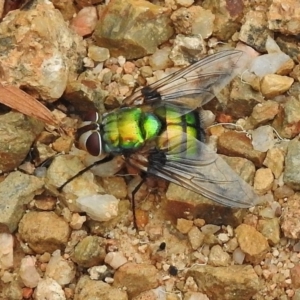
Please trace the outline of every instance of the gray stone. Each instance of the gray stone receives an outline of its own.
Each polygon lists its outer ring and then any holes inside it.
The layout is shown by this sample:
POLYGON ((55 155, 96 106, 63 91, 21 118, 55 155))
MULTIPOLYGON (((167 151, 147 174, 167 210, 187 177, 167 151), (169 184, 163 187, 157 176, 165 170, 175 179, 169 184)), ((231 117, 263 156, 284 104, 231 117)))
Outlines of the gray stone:
POLYGON ((290 142, 288 146, 288 149, 287 154, 285 158, 285 170, 283 179, 284 183, 297 190, 300 190, 300 174, 299 170, 300 166, 300 142, 298 138, 296 138, 290 142))
POLYGON ((94 37, 98 46, 104 47, 109 49, 111 56, 117 57, 121 55, 129 59, 138 58, 155 52, 158 46, 169 39, 173 35, 173 30, 170 24, 169 14, 168 10, 144 0, 137 1, 129 0, 131 1, 113 0, 103 9, 99 17, 99 20, 95 28, 94 37))
POLYGON ((17 227, 20 220, 25 212, 25 206, 33 200, 34 196, 42 192, 42 188, 44 184, 44 180, 31 175, 27 175, 18 171, 9 174, 0 184, 0 224, 4 224, 8 227, 11 232, 15 231, 17 227))
POLYGON ((9 112, 0 116, 0 170, 3 172, 11 171, 12 170, 20 165, 27 155, 33 142, 37 136, 37 135, 41 133, 44 125, 39 121, 38 121, 33 118, 27 117, 22 114, 15 112, 9 112))

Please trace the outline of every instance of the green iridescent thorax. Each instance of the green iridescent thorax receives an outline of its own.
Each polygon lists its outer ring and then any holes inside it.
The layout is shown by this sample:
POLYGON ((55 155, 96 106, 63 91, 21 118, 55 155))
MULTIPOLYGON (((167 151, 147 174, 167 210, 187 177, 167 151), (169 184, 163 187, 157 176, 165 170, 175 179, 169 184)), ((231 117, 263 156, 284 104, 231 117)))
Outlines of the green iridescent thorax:
POLYGON ((167 107, 161 106, 156 109, 155 113, 163 122, 165 130, 159 136, 157 144, 158 148, 163 149, 168 149, 169 153, 172 153, 172 149, 178 151, 178 147, 182 147, 182 151, 187 151, 188 153, 195 154, 193 151, 197 148, 196 145, 198 143, 200 126, 200 122, 198 113, 194 111, 188 112, 184 111, 179 107, 167 107))
POLYGON ((138 108, 123 108, 121 109, 110 113, 104 116, 102 123, 103 128, 102 132, 102 136, 104 144, 104 149, 107 153, 112 152, 120 153, 127 150, 136 150, 145 144, 145 142, 154 138, 158 135, 161 129, 161 122, 154 114, 145 112, 138 108))

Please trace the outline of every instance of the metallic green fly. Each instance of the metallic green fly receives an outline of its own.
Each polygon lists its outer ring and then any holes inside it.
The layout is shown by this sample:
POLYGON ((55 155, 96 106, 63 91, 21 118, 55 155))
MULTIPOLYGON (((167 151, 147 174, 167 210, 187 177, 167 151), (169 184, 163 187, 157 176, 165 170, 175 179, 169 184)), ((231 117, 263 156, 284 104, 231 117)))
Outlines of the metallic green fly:
POLYGON ((243 52, 236 50, 228 50, 214 54, 194 63, 189 66, 169 75, 158 81, 135 92, 124 100, 122 107, 100 117, 96 112, 88 114, 78 132, 80 146, 94 156, 106 154, 105 158, 96 164, 108 161, 117 155, 122 157, 126 163, 140 170, 144 173, 159 177, 189 189, 225 206, 244 208, 254 206, 257 202, 258 198, 251 186, 242 180, 228 165, 223 159, 205 145, 204 140, 204 131, 201 124, 201 117, 197 109, 209 101, 226 85, 235 77, 243 52))

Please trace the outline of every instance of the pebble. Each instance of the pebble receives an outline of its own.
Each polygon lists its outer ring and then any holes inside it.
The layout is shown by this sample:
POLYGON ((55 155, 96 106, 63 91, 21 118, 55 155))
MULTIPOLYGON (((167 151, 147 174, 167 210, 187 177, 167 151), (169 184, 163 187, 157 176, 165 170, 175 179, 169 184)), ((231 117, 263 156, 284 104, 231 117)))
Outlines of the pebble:
POLYGON ((212 247, 208 258, 208 264, 218 267, 219 266, 228 266, 230 263, 231 259, 229 254, 224 251, 220 245, 216 245, 212 247))
POLYGON ((258 225, 257 227, 258 231, 262 233, 268 241, 268 243, 272 246, 273 246, 279 243, 280 239, 280 226, 279 219, 277 218, 274 218, 270 219, 263 219, 258 221, 258 225))
POLYGON ((89 217, 94 220, 102 222, 104 221, 108 221, 112 219, 118 215, 118 208, 119 200, 113 196, 108 194, 104 195, 95 194, 93 195, 78 197, 76 203, 81 212, 86 212, 89 217))
MULTIPOLYGON (((250 72, 252 72, 261 78, 268 75, 276 75, 273 73, 275 73, 280 69, 282 65, 286 63, 290 58, 288 55, 280 51, 275 52, 262 55, 261 55, 253 59, 253 60, 250 67, 250 72)), ((260 89, 262 88, 260 83, 260 89)), ((275 77, 280 76, 279 74, 275 77)))
POLYGON ((300 31, 300 21, 298 12, 300 11, 300 4, 298 1, 290 0, 285 1, 284 4, 279 0, 273 0, 267 12, 268 24, 270 30, 278 31, 285 35, 297 35, 300 31))
POLYGON ((252 226, 244 224, 240 224, 235 230, 238 242, 241 249, 246 255, 246 261, 257 264, 262 261, 265 257, 269 249, 269 246, 266 238, 252 226))
POLYGON ((95 45, 90 45, 88 49, 88 57, 92 59, 93 61, 98 62, 103 62, 109 58, 110 56, 109 50, 107 48, 99 47, 95 45))
POLYGON ((201 35, 187 36, 179 34, 175 38, 171 52, 169 56, 171 60, 174 64, 176 66, 185 66, 190 64, 190 59, 196 60, 197 58, 200 59, 202 54, 206 52, 205 51, 204 41, 201 35))
POLYGON ((70 235, 70 229, 68 223, 62 218, 58 216, 53 212, 39 212, 31 211, 24 215, 20 222, 18 231, 22 240, 29 244, 30 248, 31 248, 37 253, 52 252, 58 249, 63 249, 67 243, 70 235))
POLYGON ((89 268, 103 263, 106 255, 104 247, 104 239, 101 238, 96 236, 88 236, 84 238, 75 246, 74 252, 71 256, 71 259, 75 262, 80 266, 87 268, 89 268))
POLYGON ((296 194, 288 198, 288 201, 283 205, 283 209, 281 217, 281 230, 282 230, 285 237, 293 239, 299 239, 300 237, 300 194, 296 192, 296 194))
POLYGON ((153 75, 153 71, 151 67, 149 66, 144 66, 139 69, 140 73, 144 78, 151 77, 153 75))
POLYGON ((9 269, 13 267, 13 246, 14 244, 12 235, 8 233, 0 233, 0 246, 1 244, 0 251, 0 268, 1 270, 5 270, 9 269))
POLYGON ((290 88, 294 81, 294 79, 290 77, 278 75, 276 74, 267 74, 262 78, 261 83, 261 91, 264 96, 270 99, 282 94, 286 92, 290 88))
POLYGON ((25 286, 31 288, 35 288, 38 284, 41 279, 41 278, 36 268, 36 258, 33 256, 25 256, 21 261, 19 274, 22 281, 25 286))
POLYGON ((31 91, 31 94, 51 103, 61 97, 65 90, 67 82, 78 75, 77 71, 81 68, 81 62, 86 53, 86 49, 82 38, 70 29, 59 10, 55 9, 51 1, 44 1, 36 5, 34 5, 27 9, 16 9, 10 12, 9 18, 5 18, 0 25, 1 36, 9 41, 2 47, 6 54, 0 56, 1 65, 3 66, 3 80, 31 91), (26 63, 26 68, 21 67, 26 63), (14 28, 13 32, 8 28, 14 28), (24 25, 19 26, 20 22, 24 25))
POLYGON ((100 300, 127 300, 129 299, 126 292, 121 288, 116 288, 102 281, 92 280, 86 275, 80 276, 80 278, 76 286, 75 291, 75 295, 74 299, 79 300, 85 300, 89 299, 100 300))
POLYGON ((201 35, 205 39, 211 36, 214 28, 214 24, 215 16, 211 11, 212 10, 207 10, 200 6, 193 6, 186 8, 184 7, 177 10, 171 15, 171 18, 175 27, 175 29, 178 34, 182 34, 186 36, 201 35))
POLYGON ((267 168, 262 168, 257 170, 254 179, 254 188, 257 193, 257 194, 262 195, 266 194, 272 187, 274 179, 273 173, 272 173, 271 169, 267 168))
POLYGON ((86 216, 82 216, 77 213, 73 213, 71 219, 70 224, 69 224, 71 228, 76 230, 81 229, 83 224, 86 220, 87 219, 86 216))
POLYGON ((25 206, 32 201, 35 195, 40 193, 41 189, 44 184, 44 179, 38 178, 37 177, 25 174, 19 171, 15 171, 10 173, 0 184, 0 217, 1 223, 7 226, 10 232, 16 231, 19 222, 25 212, 25 206))
POLYGON ((261 126, 251 132, 252 142, 253 147, 254 149, 262 152, 266 152, 270 149, 275 145, 274 132, 272 127, 268 125, 264 125, 266 126, 261 126))
POLYGON ((94 30, 96 26, 98 17, 97 16, 97 12, 96 7, 92 6, 88 6, 90 7, 85 7, 81 9, 78 13, 71 21, 70 27, 79 35, 82 36, 90 35, 94 30))
POLYGON ((220 230, 221 228, 220 226, 212 224, 206 224, 201 227, 201 231, 206 235, 210 234, 214 234, 220 230))
POLYGON ((72 261, 64 259, 60 254, 60 250, 55 250, 57 251, 54 251, 50 260, 47 265, 45 273, 46 276, 51 278, 55 280, 56 282, 62 286, 68 285, 69 284, 74 280, 76 271, 75 265, 72 261))
POLYGON ((300 190, 300 174, 299 170, 300 166, 300 141, 296 138, 294 139, 288 143, 288 149, 287 154, 285 158, 285 170, 283 179, 284 183, 293 188, 296 190, 300 190))
POLYGON ((93 37, 96 41, 97 46, 108 48, 112 57, 117 57, 121 55, 128 59, 140 58, 155 52, 159 45, 168 40, 173 34, 173 29, 170 24, 168 8, 167 9, 144 0, 140 0, 137 5, 136 1, 132 0, 127 0, 125 6, 123 0, 115 0, 108 3, 99 13, 99 20, 97 23, 93 37))
POLYGON ((282 150, 278 148, 273 148, 268 150, 266 157, 263 163, 263 164, 271 170, 275 178, 278 179, 281 175, 283 171, 284 167, 284 154, 282 150))
POLYGON ((126 263, 127 263, 127 258, 120 252, 111 252, 107 253, 104 260, 106 264, 110 265, 113 269, 118 269, 118 268, 126 263))
POLYGON ((247 119, 245 129, 252 129, 269 121, 274 119, 277 114, 278 114, 279 110, 279 104, 275 101, 271 100, 267 100, 267 101, 258 104, 254 107, 250 117, 247 119))
POLYGON ((233 252, 233 259, 236 264, 242 265, 244 261, 245 257, 245 253, 240 249, 242 248, 237 247, 239 248, 236 248, 233 252))
POLYGON ((292 269, 291 267, 290 274, 290 275, 292 283, 293 288, 298 289, 296 288, 300 288, 300 264, 296 264, 292 269))
POLYGON ((140 264, 129 262, 119 268, 115 273, 113 286, 119 288, 126 287, 129 298, 133 298, 142 292, 158 287, 158 270, 152 265, 144 263, 140 264))
POLYGON ((207 265, 205 266, 194 266, 188 269, 186 276, 191 276, 197 284, 199 291, 205 293, 209 299, 231 300, 236 299, 251 299, 258 291, 261 288, 259 279, 252 266, 248 265, 234 265, 223 267, 215 267, 207 265))
POLYGON ((246 158, 254 163, 257 167, 261 166, 264 160, 266 155, 264 152, 258 151, 254 149, 249 138, 245 134, 232 131, 228 131, 221 134, 218 140, 217 144, 218 152, 222 154, 230 156, 234 156, 246 158))
POLYGON ((180 218, 178 219, 177 220, 177 225, 176 227, 181 233, 186 234, 192 229, 193 225, 193 221, 180 218))
POLYGON ((242 26, 240 32, 239 37, 240 41, 241 41, 261 52, 266 52, 266 42, 267 38, 270 34, 270 31, 267 26, 267 20, 266 15, 264 11, 254 11, 250 10, 245 16, 245 21, 242 26))
POLYGON ((188 238, 193 250, 196 250, 203 245, 205 235, 197 228, 199 227, 194 226, 189 230, 188 234, 188 238))
POLYGON ((149 63, 152 70, 164 70, 167 68, 172 66, 173 64, 171 60, 169 59, 170 51, 172 51, 168 48, 163 48, 161 49, 157 49, 153 55, 149 57, 149 63))
POLYGON ((57 300, 66 300, 66 298, 64 292, 62 288, 56 281, 51 278, 45 278, 40 280, 34 292, 33 297, 34 300, 42 300, 46 299, 57 300))

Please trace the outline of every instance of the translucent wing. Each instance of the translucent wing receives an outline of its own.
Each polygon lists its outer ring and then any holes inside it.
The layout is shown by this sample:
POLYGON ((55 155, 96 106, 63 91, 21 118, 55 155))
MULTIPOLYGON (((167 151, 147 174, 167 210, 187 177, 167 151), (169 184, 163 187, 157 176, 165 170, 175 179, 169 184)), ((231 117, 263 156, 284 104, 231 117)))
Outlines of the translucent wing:
POLYGON ((137 91, 125 99, 123 103, 125 106, 133 104, 149 104, 153 103, 158 104, 165 104, 182 105, 188 108, 193 109, 200 107, 209 101, 237 75, 238 68, 243 68, 244 60, 242 60, 243 52, 236 50, 227 50, 209 56, 189 66, 167 76, 156 82, 137 91))
POLYGON ((220 156, 211 150, 203 143, 189 136, 185 141, 172 146, 172 151, 162 150, 155 150, 148 156, 148 168, 144 162, 140 162, 134 161, 133 163, 148 173, 162 178, 191 190, 204 196, 214 201, 227 206, 243 208, 254 206, 258 201, 258 197, 251 186, 241 179, 220 156), (189 144, 194 146, 187 146, 189 144))

